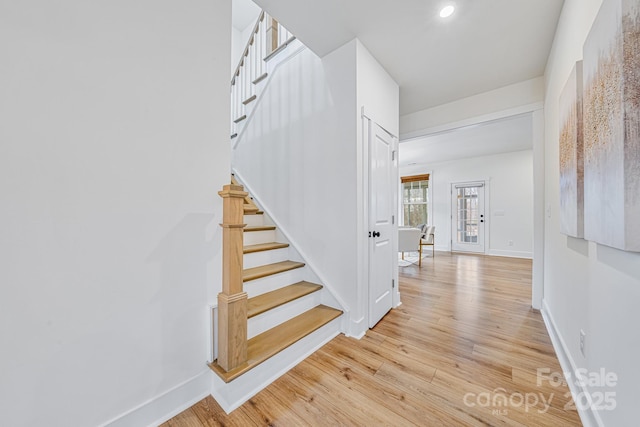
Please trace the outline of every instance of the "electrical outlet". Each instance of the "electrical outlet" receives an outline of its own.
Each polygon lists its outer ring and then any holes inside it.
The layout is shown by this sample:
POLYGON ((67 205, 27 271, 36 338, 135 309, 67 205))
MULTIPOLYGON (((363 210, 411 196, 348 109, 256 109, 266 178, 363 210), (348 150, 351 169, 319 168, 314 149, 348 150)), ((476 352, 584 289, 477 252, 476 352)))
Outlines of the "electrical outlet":
POLYGON ((584 358, 585 356, 586 358, 585 348, 585 344, 586 334, 584 330, 580 330, 580 350, 584 358))

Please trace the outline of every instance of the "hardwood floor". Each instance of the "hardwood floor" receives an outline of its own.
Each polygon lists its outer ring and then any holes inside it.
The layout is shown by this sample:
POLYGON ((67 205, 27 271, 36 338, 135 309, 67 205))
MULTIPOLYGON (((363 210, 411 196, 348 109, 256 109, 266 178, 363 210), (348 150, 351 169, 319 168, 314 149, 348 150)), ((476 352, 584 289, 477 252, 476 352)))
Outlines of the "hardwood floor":
POLYGON ((360 341, 340 335, 228 416, 210 396, 163 424, 170 427, 229 426, 328 426, 333 425, 376 426, 380 425, 399 426, 565 426, 582 425, 574 409, 566 386, 554 387, 544 377, 538 378, 537 369, 547 369, 551 373, 562 373, 540 314, 530 308, 531 262, 527 260, 444 253, 423 259, 422 269, 412 265, 400 268, 400 290, 403 304, 389 313, 360 341))

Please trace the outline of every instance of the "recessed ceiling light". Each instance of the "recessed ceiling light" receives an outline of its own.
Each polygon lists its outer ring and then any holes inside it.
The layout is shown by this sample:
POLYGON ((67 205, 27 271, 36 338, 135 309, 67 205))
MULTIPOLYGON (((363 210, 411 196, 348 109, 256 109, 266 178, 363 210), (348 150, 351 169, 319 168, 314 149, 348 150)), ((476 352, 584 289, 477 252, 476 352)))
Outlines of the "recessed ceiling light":
POLYGON ((440 17, 445 18, 449 17, 450 16, 454 13, 455 9, 456 8, 452 5, 448 5, 441 9, 440 13, 440 17))

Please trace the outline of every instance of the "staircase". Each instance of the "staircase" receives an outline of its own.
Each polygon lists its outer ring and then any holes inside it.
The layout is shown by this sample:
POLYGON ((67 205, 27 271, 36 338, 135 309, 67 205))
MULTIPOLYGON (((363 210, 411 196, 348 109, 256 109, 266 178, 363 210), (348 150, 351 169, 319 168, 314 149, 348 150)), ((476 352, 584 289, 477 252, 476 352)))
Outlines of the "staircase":
POLYGON ((237 138, 246 124, 257 101, 260 91, 264 86, 269 75, 268 62, 295 40, 294 36, 275 19, 263 11, 258 18, 239 63, 233 75, 231 82, 231 139, 237 138))
MULTIPOLYGON (((324 304, 332 299, 325 294, 326 290, 317 282, 317 278, 276 228, 233 177, 232 184, 226 186, 220 193, 224 200, 223 237, 223 290, 218 299, 218 358, 208 365, 226 385, 233 386, 233 381, 252 372, 268 359, 276 359, 275 365, 283 367, 278 376, 293 366, 290 361, 305 356, 339 333, 342 311, 324 304), (294 344, 306 340, 288 355, 284 355, 294 344), (318 329, 324 332, 313 335, 318 329)), ((266 374, 262 372, 256 376, 262 378, 266 374)), ((228 395, 223 386, 220 392, 228 395)))
MULTIPOLYGON (((217 344, 217 354, 209 366, 214 373, 212 394, 225 411, 230 412, 341 332, 342 312, 338 307, 342 306, 329 290, 323 287, 318 277, 273 222, 244 190, 233 175, 230 183, 219 193, 223 200, 223 270, 222 291, 218 296, 218 301, 214 339, 217 344)), ((268 83, 268 77, 281 59, 271 60, 296 40, 284 27, 263 11, 257 21, 231 82, 231 141, 237 143, 260 100, 261 94, 268 83)), ((298 41, 291 45, 301 48, 298 41)))

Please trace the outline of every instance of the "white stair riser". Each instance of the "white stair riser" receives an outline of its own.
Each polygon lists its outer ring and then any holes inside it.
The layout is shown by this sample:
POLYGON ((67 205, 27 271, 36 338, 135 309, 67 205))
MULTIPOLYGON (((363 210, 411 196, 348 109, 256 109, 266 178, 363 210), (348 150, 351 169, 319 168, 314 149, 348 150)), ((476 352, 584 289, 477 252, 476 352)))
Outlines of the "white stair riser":
POLYGON ((243 260, 243 268, 246 269, 275 263, 288 260, 289 258, 289 248, 284 248, 282 249, 278 249, 245 254, 243 260))
POLYGON ((244 291, 247 292, 249 297, 253 297, 268 292, 305 280, 306 267, 300 268, 277 274, 246 282, 244 284, 244 291))
POLYGON ((243 218, 244 223, 248 226, 260 226, 264 225, 264 215, 257 215, 253 214, 255 215, 244 215, 243 218))
POLYGON ((211 393, 214 398, 222 407, 228 413, 237 408, 269 384, 285 373, 339 334, 342 320, 341 316, 325 325, 254 368, 248 373, 239 377, 228 383, 224 383, 215 373, 211 372, 210 377, 213 383, 211 393))
POLYGON ((249 339, 279 325, 280 324, 313 308, 320 304, 322 290, 313 293, 297 299, 278 307, 272 309, 248 320, 248 327, 247 334, 249 339))
POLYGON ((276 241, 276 235, 275 230, 270 230, 266 231, 244 232, 243 235, 243 243, 245 246, 264 243, 272 242, 276 241))

